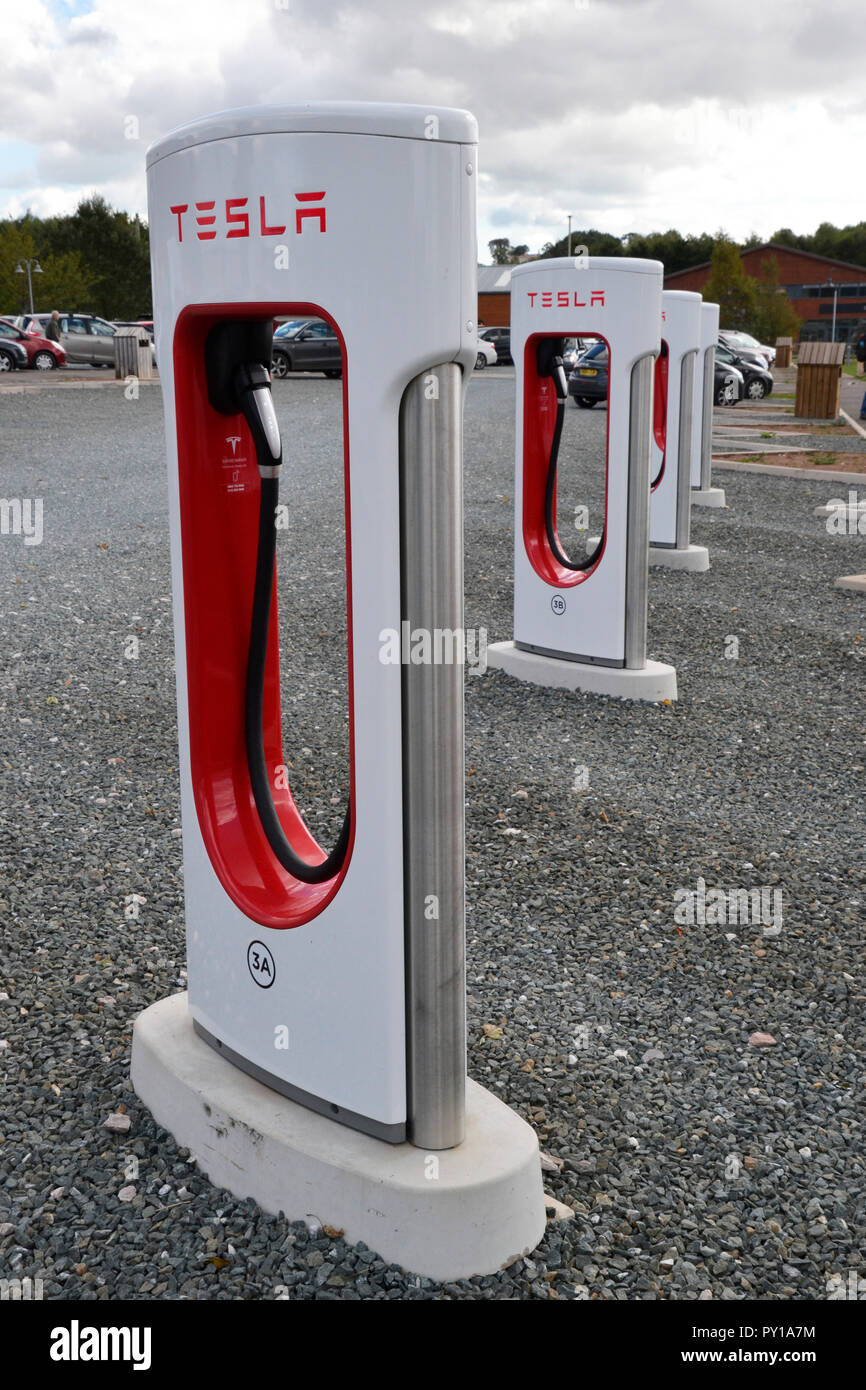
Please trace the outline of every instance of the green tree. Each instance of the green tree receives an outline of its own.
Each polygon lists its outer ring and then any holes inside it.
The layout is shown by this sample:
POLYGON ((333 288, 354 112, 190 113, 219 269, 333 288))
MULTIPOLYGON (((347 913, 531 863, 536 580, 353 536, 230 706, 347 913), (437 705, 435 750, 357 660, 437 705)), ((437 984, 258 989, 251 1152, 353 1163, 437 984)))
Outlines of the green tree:
POLYGON ((771 256, 762 260, 760 278, 757 282, 755 314, 750 324, 750 331, 763 343, 774 345, 778 336, 789 336, 796 340, 799 336, 801 322, 779 281, 779 268, 775 257, 771 256))
POLYGON ((508 238, 499 238, 491 240, 488 244, 492 260, 495 265, 509 265, 518 263, 521 256, 527 254, 529 247, 525 244, 512 246, 508 238))
MULTIPOLYGON (((622 241, 613 235, 593 229, 578 229, 571 232, 571 254, 576 254, 579 247, 585 246, 589 256, 620 256, 624 254, 622 241)), ((567 234, 554 243, 547 243, 540 252, 541 258, 565 257, 569 255, 568 238, 567 234)))
POLYGON ((718 303, 720 307, 720 324, 721 328, 748 329, 757 314, 758 294, 757 282, 745 272, 740 257, 740 251, 735 243, 720 234, 715 243, 711 259, 711 272, 702 293, 705 300, 718 303))
POLYGON ((111 319, 136 317, 144 313, 151 301, 149 250, 147 232, 139 218, 115 210, 98 194, 81 201, 72 217, 49 219, 44 226, 44 235, 48 248, 55 252, 78 252, 89 274, 91 299, 87 305, 80 303, 76 307, 89 309, 111 319))

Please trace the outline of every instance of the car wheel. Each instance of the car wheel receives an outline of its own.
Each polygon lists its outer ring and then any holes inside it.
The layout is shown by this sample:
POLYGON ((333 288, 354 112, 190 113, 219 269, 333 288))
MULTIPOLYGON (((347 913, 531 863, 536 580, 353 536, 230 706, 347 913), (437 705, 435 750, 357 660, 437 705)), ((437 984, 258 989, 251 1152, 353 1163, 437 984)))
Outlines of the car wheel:
POLYGON ((275 353, 272 360, 271 367, 272 376, 277 379, 284 379, 290 370, 290 359, 283 353, 275 353))
POLYGON ((476 355, 475 369, 480 371, 485 369, 487 365, 486 355, 479 353, 476 355))
POLYGON ((766 388, 764 382, 759 378, 755 378, 748 383, 746 394, 751 400, 758 400, 763 399, 766 394, 766 388))
POLYGON ((342 369, 328 369, 324 371, 325 377, 329 379, 340 379, 342 375, 342 369))
POLYGON ((9 372, 15 369, 15 362, 12 356, 6 352, 0 351, 0 372, 9 372))
POLYGON ((587 409, 593 408, 597 402, 596 398, 584 396, 575 396, 576 403, 580 408, 587 409))
POLYGON ((46 371, 55 369, 57 365, 56 360, 51 352, 44 350, 37 353, 33 360, 33 367, 37 370, 42 371, 46 371))

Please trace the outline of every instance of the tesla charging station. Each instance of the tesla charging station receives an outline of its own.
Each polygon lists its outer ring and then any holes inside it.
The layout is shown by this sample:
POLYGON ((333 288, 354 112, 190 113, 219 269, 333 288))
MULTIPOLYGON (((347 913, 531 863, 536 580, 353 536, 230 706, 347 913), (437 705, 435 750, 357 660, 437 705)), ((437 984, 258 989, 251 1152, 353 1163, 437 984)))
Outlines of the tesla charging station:
POLYGON ((653 701, 676 698, 676 669, 646 659, 650 420, 654 354, 658 354, 663 270, 660 262, 627 258, 579 257, 544 260, 516 267, 511 278, 511 348, 516 370, 516 416, 514 640, 489 646, 487 662, 519 678, 538 684, 653 701), (561 357, 565 337, 594 336, 607 344, 609 362, 603 528, 585 559, 573 563, 565 550, 565 525, 556 526, 557 475, 561 437, 567 425, 567 383, 561 357))
POLYGON ((701 302, 700 347, 695 378, 694 412, 691 454, 691 505, 719 508, 726 506, 724 489, 713 487, 711 481, 712 459, 712 428, 715 399, 715 350, 718 338, 720 312, 719 305, 709 302, 701 302))
MULTIPOLYGON (((466 111, 340 102, 225 112, 181 127, 148 152, 148 189, 158 349, 165 405, 173 576, 189 991, 147 1009, 135 1025, 132 1082, 159 1122, 194 1152, 212 1181, 295 1220, 313 1214, 409 1268, 441 1278, 488 1271, 539 1241, 545 1218, 536 1135, 514 1112, 466 1078, 465 1044, 462 664, 382 664, 382 632, 462 630, 462 408, 476 353, 476 122, 466 111), (332 323, 342 344, 350 788, 343 829, 333 848, 316 843, 285 784, 294 749, 282 743, 281 704, 292 698, 291 660, 279 668, 274 535, 281 462, 303 477, 309 441, 289 427, 281 439, 268 371, 276 316, 317 316, 332 323)), ((291 412, 292 380, 279 383, 280 408, 291 412)), ((289 524, 316 525, 309 512, 289 524)))
POLYGON ((680 291, 664 291, 662 295, 661 324, 662 349, 655 368, 649 538, 649 564, 702 572, 710 567, 707 547, 690 545, 691 457, 695 386, 695 369, 701 338, 701 295, 680 291))

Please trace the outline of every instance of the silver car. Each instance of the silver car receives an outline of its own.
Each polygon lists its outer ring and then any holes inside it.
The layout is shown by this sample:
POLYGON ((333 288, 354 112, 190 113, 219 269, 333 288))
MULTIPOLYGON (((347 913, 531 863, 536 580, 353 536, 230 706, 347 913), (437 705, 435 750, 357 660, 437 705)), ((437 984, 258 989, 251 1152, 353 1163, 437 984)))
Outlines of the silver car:
MULTIPOLYGON (((114 366, 115 360, 114 338, 116 330, 114 325, 95 315, 63 312, 59 315, 61 344, 67 353, 67 363, 86 364, 97 366, 114 366)), ((38 314, 37 318, 44 329, 50 318, 51 314, 38 314)))

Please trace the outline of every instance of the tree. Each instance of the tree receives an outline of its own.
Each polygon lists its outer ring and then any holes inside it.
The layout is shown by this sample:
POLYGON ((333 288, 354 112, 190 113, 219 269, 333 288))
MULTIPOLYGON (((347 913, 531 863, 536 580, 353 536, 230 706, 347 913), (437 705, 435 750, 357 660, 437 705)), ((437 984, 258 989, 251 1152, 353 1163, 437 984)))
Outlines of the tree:
POLYGON ((779 283, 779 268, 775 257, 771 256, 761 261, 761 274, 757 284, 755 313, 750 325, 750 331, 764 343, 773 345, 779 336, 799 337, 801 321, 779 283))
POLYGON ((758 312, 757 282, 745 272, 740 257, 740 251, 735 243, 720 234, 715 243, 711 259, 711 273, 702 292, 705 301, 718 303, 720 307, 720 324, 721 328, 748 329, 758 312))
POLYGON ((524 244, 512 246, 508 238, 499 238, 491 240, 488 244, 493 264, 498 265, 509 265, 519 263, 520 257, 528 253, 528 246, 524 244))
POLYGON ((613 235, 593 229, 573 230, 571 234, 571 254, 569 251, 567 234, 555 243, 547 243, 540 252, 540 258, 566 257, 577 253, 577 248, 585 246, 589 256, 622 256, 624 252, 621 240, 613 235))
POLYGON ((141 317, 148 312, 151 300, 148 229, 140 219, 112 209, 100 196, 82 200, 73 215, 39 219, 29 212, 18 218, 0 222, 0 311, 11 313, 29 310, 26 276, 16 275, 15 267, 20 259, 38 259, 43 273, 33 277, 34 303, 37 312, 59 308, 89 310, 110 319, 141 317))

